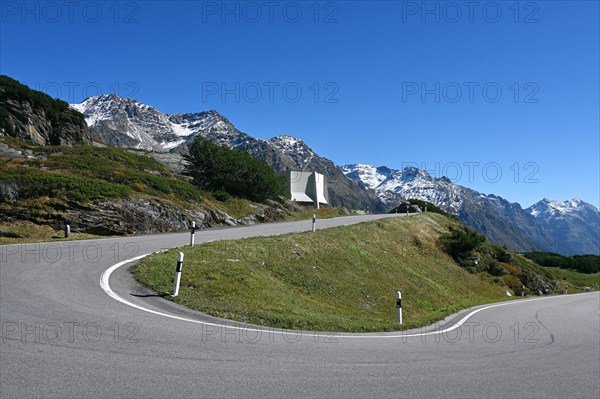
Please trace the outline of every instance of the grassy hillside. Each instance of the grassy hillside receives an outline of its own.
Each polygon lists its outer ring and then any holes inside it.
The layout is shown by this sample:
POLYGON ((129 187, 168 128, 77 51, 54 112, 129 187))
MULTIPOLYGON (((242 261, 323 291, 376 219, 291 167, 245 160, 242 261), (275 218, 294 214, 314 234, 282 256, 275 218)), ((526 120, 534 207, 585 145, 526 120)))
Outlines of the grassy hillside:
MULTIPOLYGON (((238 241, 214 242, 183 249, 185 260, 180 295, 174 300, 191 308, 213 315, 261 325, 296 329, 334 331, 382 331, 399 329, 395 319, 395 290, 403 292, 404 328, 422 326, 464 308, 483 303, 507 299, 506 290, 512 291, 516 276, 505 274, 495 276, 486 271, 470 272, 456 263, 445 251, 439 241, 440 236, 459 226, 457 222, 441 215, 427 213, 409 218, 389 219, 309 233, 289 234, 284 236, 252 238, 238 241)), ((140 282, 161 293, 171 292, 178 249, 144 259, 132 269, 140 282)), ((520 274, 522 266, 514 262, 503 265, 520 274)), ((541 274, 545 273, 538 265, 528 263, 527 267, 541 274)))
MULTIPOLYGON (((242 216, 257 211, 251 202, 234 199, 223 202, 215 200, 211 194, 201 191, 188 182, 173 175, 165 165, 142 152, 108 147, 76 146, 34 146, 3 136, 0 141, 27 154, 28 158, 0 157, 0 212, 3 216, 0 220, 0 243, 4 243, 56 239, 62 236, 62 226, 69 217, 69 210, 78 210, 85 214, 102 214, 101 210, 89 208, 92 203, 122 204, 126 201, 148 201, 158 207, 172 206, 170 209, 199 210, 209 208, 220 209, 227 212, 231 209, 242 216)), ((85 234, 74 234, 74 238, 90 238, 85 234)))
POLYGON ((17 190, 19 199, 24 200, 45 196, 60 199, 87 202, 99 199, 108 199, 125 198, 134 193, 148 194, 170 199, 198 201, 202 200, 202 193, 189 183, 173 178, 167 167, 156 160, 143 154, 110 147, 103 148, 88 146, 76 147, 30 147, 37 157, 28 159, 18 158, 1 158, 0 163, 0 180, 6 184, 13 184, 17 190))
MULTIPOLYGON (((254 214, 257 221, 292 220, 311 217, 313 212, 299 212, 275 201, 271 205, 277 208, 230 196, 224 201, 218 201, 212 193, 201 190, 180 176, 176 176, 163 164, 144 151, 130 150, 111 147, 76 146, 37 146, 28 144, 10 137, 0 137, 0 152, 5 151, 0 160, 0 243, 14 243, 53 240, 63 237, 62 229, 66 222, 73 226, 73 238, 90 238, 96 235, 114 235, 148 233, 179 230, 187 227, 186 221, 206 215, 204 227, 222 224, 223 212, 237 219, 254 214), (117 228, 111 230, 110 225, 102 231, 93 231, 96 224, 111 220, 117 228), (28 157, 18 157, 11 149, 17 149, 28 157)), ((342 211, 335 209, 318 210, 319 217, 340 216, 342 211)))

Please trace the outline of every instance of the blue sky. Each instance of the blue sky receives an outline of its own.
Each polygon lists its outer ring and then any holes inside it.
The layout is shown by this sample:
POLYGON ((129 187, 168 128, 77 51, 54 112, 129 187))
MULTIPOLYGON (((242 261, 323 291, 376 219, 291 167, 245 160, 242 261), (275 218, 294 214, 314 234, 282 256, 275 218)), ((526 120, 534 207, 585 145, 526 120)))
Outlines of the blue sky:
POLYGON ((217 109, 241 130, 262 139, 286 133, 300 138, 322 155, 341 165, 358 162, 397 168, 416 164, 438 177, 444 174, 457 183, 528 206, 544 197, 561 200, 577 197, 600 206, 599 6, 597 1, 453 2, 390 1, 382 2, 344 1, 213 2, 109 1, 38 2, 4 1, 0 3, 0 72, 69 102, 79 102, 89 95, 111 92, 136 99, 168 113, 217 109))

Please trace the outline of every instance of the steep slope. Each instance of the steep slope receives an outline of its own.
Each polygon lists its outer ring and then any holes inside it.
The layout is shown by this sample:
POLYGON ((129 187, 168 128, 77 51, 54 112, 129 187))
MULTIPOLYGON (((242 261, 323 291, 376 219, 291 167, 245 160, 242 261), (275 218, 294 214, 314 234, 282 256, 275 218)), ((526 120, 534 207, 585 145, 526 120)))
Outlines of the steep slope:
POLYGON ((154 108, 131 99, 122 98, 115 95, 105 95, 96 97, 90 97, 80 104, 70 105, 75 109, 83 113, 90 127, 93 139, 115 146, 185 154, 189 143, 198 135, 213 142, 248 152, 257 158, 266 162, 278 173, 284 173, 289 170, 305 170, 316 171, 327 176, 329 184, 329 197, 332 206, 343 206, 353 209, 369 209, 383 212, 383 206, 374 193, 348 179, 333 162, 318 155, 303 142, 290 136, 280 136, 267 140, 258 139, 240 131, 226 118, 215 111, 166 115, 154 108))
POLYGON ((575 200, 563 203, 543 201, 525 210, 517 203, 512 203, 498 196, 484 194, 462 186, 454 184, 447 178, 434 178, 424 171, 412 167, 401 170, 395 170, 385 167, 375 167, 363 164, 344 165, 342 169, 347 176, 376 191, 383 202, 392 207, 401 200, 413 198, 430 202, 458 216, 463 223, 485 235, 492 241, 507 246, 512 249, 525 252, 539 249, 547 251, 556 251, 566 254, 598 253, 600 249, 598 241, 598 232, 600 228, 597 209, 591 205, 575 200))
POLYGON ((53 99, 49 96, 41 92, 32 90, 17 81, 6 76, 0 74, 0 136, 9 136, 29 143, 41 145, 72 145, 85 143, 90 141, 88 128, 83 116, 78 112, 70 108, 66 102, 53 99))

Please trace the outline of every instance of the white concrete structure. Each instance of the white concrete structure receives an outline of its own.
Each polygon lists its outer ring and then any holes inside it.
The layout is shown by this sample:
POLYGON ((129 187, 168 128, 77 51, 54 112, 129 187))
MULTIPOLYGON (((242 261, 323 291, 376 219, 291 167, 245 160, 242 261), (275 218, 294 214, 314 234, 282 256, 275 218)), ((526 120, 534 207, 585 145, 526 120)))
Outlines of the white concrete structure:
POLYGON ((293 200, 302 203, 313 203, 315 208, 320 208, 320 204, 328 205, 328 197, 326 180, 324 175, 314 172, 288 171, 288 183, 292 201, 293 200))

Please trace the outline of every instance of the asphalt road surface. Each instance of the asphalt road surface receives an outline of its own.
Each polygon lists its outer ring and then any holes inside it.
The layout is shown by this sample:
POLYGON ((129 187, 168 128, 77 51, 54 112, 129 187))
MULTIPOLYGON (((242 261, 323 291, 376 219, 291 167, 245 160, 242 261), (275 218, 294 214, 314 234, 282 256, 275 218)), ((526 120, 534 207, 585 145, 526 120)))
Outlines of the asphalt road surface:
MULTIPOLYGON (((254 328, 208 317, 171 303, 135 283, 127 271, 128 263, 107 273, 110 266, 147 253, 188 244, 189 233, 70 242, 0 246, 0 397, 13 397, 309 397, 474 397, 478 398, 553 397, 600 397, 600 295, 594 293, 523 300, 461 312, 436 326, 404 334, 323 334, 254 328), (104 275, 108 284, 103 288, 99 282, 104 275)), ((197 231, 196 242, 310 230, 310 220, 237 228, 197 231)), ((372 215, 318 221, 318 228, 347 224, 383 217, 372 215)))

